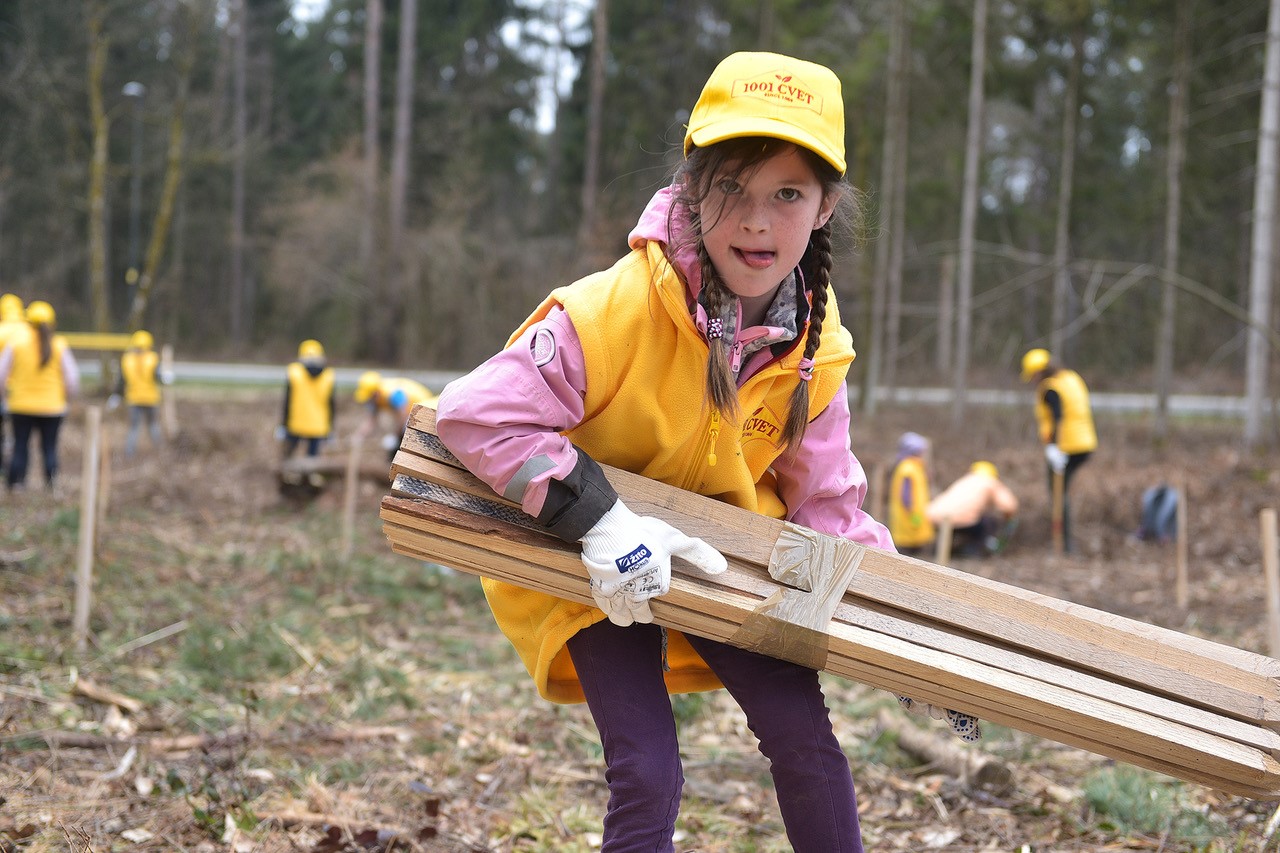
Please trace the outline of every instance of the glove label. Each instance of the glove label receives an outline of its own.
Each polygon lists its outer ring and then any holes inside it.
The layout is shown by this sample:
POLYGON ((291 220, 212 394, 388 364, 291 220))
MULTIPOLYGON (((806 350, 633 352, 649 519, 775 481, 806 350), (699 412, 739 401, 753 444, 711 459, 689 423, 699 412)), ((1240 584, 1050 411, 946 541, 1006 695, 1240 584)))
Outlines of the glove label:
POLYGON ((651 551, 646 545, 641 544, 633 551, 621 557, 615 559, 615 565, 620 573, 625 573, 637 568, 641 567, 653 556, 651 551))

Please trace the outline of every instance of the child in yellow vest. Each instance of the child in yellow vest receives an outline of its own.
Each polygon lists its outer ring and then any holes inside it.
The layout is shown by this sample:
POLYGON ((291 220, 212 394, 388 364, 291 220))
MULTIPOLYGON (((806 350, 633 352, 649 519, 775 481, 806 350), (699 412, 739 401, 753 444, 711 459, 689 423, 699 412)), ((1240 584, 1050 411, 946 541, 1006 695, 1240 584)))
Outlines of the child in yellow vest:
MULTIPOLYGON (((21 298, 13 293, 0 294, 0 353, 10 343, 14 343, 31 332, 24 318, 24 306, 21 298)), ((5 470, 4 462, 12 441, 11 432, 5 428, 8 419, 6 398, 4 386, 0 386, 0 473, 5 470)))
POLYGON ((29 445, 32 434, 39 434, 47 488, 53 489, 58 469, 58 439, 60 428, 68 410, 69 403, 79 392, 79 371, 66 340, 54 332, 56 316, 53 307, 41 299, 28 304, 25 315, 30 332, 16 342, 8 343, 0 353, 0 389, 4 389, 14 432, 14 445, 6 479, 9 491, 24 487, 29 461, 29 445))
POLYGON ((896 462, 890 475, 888 516, 890 531, 895 545, 901 553, 919 556, 933 543, 936 535, 934 525, 925 512, 930 500, 929 478, 924 457, 928 446, 927 440, 916 432, 907 432, 900 437, 896 462))
POLYGON ((773 53, 736 53, 720 62, 690 115, 682 162, 671 184, 657 192, 628 240, 632 251, 612 267, 554 291, 511 338, 506 349, 445 389, 438 402, 437 434, 468 468, 567 542, 580 542, 595 608, 490 579, 483 582, 489 605, 547 700, 586 703, 601 736, 609 791, 602 850, 671 851, 683 777, 670 693, 728 688, 768 758, 781 814, 793 850, 826 853, 863 850, 850 766, 832 728, 818 675, 814 669, 654 625, 649 601, 669 591, 672 555, 683 557, 707 575, 725 570, 725 558, 706 543, 626 507, 603 475, 600 462, 867 545, 893 549, 887 529, 862 510, 866 476, 849 447, 850 414, 845 377, 855 354, 831 290, 833 217, 855 197, 845 180, 843 96, 837 75, 820 65, 773 53))
POLYGON ((125 448, 125 457, 132 457, 136 451, 140 432, 145 421, 153 447, 162 444, 162 435, 157 414, 161 396, 161 385, 167 384, 168 377, 161 374, 159 355, 154 350, 153 336, 145 330, 136 330, 131 337, 129 348, 121 355, 120 374, 116 392, 108 401, 109 408, 114 408, 118 405, 122 394, 129 413, 129 425, 125 448))
POLYGON ((283 457, 289 458, 303 441, 307 442, 306 456, 317 456, 323 441, 331 436, 334 428, 336 401, 334 369, 328 365, 323 347, 319 341, 307 338, 299 346, 297 359, 286 367, 286 388, 281 428, 284 444, 283 457))

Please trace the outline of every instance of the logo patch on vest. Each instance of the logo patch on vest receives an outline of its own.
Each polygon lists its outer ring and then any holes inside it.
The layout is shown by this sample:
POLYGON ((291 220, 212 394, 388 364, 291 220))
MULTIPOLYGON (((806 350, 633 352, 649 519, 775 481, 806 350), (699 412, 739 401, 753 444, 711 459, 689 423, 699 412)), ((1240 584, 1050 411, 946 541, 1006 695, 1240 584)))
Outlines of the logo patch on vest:
POLYGON ((531 345, 531 353, 536 367, 540 368, 551 362, 556 356, 556 344, 554 336, 550 329, 541 328, 536 332, 531 345))
POLYGON ((742 437, 743 443, 754 440, 763 440, 775 445, 780 439, 781 427, 771 411, 766 406, 761 406, 754 411, 744 420, 742 428, 742 437))

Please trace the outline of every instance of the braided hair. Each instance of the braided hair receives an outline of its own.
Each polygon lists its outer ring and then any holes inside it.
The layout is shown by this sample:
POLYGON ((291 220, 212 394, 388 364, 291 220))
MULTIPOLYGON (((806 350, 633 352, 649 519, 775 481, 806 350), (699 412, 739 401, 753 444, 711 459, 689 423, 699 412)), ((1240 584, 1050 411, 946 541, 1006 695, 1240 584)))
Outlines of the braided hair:
MULTIPOLYGON (((786 141, 764 137, 735 138, 705 147, 694 146, 675 174, 673 212, 678 205, 689 211, 691 225, 684 239, 696 246, 701 275, 701 294, 710 323, 726 314, 736 298, 718 274, 700 236, 704 232, 701 209, 717 180, 726 175, 737 178, 774 156, 793 148, 801 154, 820 181, 826 198, 838 193, 836 214, 813 233, 799 266, 811 303, 810 319, 804 343, 803 358, 811 361, 819 348, 826 311, 833 259, 832 240, 834 220, 851 221, 857 212, 853 189, 831 165, 809 150, 786 141)), ((737 389, 729 358, 730 341, 709 332, 706 395, 712 407, 721 414, 735 417, 738 413, 737 389)), ((781 438, 785 450, 793 453, 803 437, 809 418, 808 381, 800 381, 794 389, 781 438)), ((681 247, 669 247, 671 255, 681 247)))

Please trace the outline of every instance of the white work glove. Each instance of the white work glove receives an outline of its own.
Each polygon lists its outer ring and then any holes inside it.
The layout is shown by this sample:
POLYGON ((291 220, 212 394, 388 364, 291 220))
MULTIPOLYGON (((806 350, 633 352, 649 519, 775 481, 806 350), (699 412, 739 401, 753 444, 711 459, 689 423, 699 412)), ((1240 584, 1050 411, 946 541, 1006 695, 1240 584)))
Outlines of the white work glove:
POLYGON ((381 448, 388 451, 394 451, 400 446, 400 437, 393 433, 386 433, 381 440, 381 448))
POLYGON ((983 736, 976 717, 965 713, 947 709, 943 709, 931 704, 912 699, 898 694, 897 700, 907 711, 931 717, 938 720, 945 720, 955 735, 967 742, 975 742, 983 736))
POLYGON ((611 621, 620 626, 628 626, 634 622, 649 623, 653 621, 649 599, 668 593, 671 577, 670 561, 673 555, 683 557, 708 575, 720 574, 728 568, 724 556, 701 539, 690 537, 659 519, 638 516, 618 500, 582 538, 582 560, 589 573, 593 598, 611 621))
POLYGON ((111 394, 108 399, 106 409, 110 411, 117 409, 121 402, 121 397, 117 394, 111 394))
POLYGON ((1068 456, 1065 452, 1060 449, 1056 443, 1050 443, 1045 446, 1045 457, 1048 464, 1053 471, 1057 473, 1063 473, 1067 464, 1068 456))
POLYGON ((166 386, 170 385, 174 382, 175 376, 174 371, 165 369, 160 371, 159 376, 161 384, 166 386))
POLYGON ((278 425, 274 431, 274 438, 278 441, 284 441, 287 436, 286 426, 282 425, 278 425))

